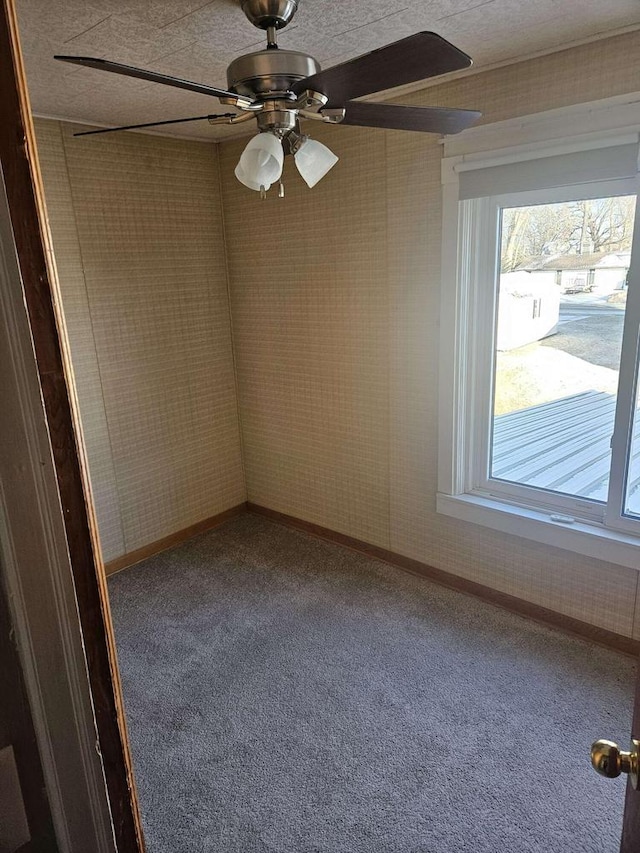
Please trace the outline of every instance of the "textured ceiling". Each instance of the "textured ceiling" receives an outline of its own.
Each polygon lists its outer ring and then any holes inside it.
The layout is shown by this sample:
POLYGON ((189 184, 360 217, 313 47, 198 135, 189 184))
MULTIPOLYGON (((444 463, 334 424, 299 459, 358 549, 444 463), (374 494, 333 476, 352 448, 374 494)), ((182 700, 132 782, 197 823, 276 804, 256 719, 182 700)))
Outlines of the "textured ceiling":
MULTIPOLYGON (((215 99, 155 84, 53 61, 53 53, 96 56, 226 88, 226 67, 235 56, 264 47, 263 33, 246 20, 236 0, 94 0, 17 0, 20 31, 33 110, 36 114, 105 125, 131 124, 225 111, 215 99)), ((640 25, 640 0, 414 0, 300 0, 300 10, 278 39, 281 46, 311 53, 325 68, 421 30, 434 30, 472 56, 479 68, 640 25)), ((210 139, 238 133, 239 128, 215 128, 201 122, 167 129, 171 135, 210 139)))

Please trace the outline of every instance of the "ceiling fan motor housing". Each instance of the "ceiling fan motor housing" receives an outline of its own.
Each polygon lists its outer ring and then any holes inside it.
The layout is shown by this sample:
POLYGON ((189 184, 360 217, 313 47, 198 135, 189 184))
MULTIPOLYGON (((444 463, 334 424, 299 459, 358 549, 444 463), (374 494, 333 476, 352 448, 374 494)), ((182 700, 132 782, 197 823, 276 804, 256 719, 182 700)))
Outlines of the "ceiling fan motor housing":
POLYGON ((266 30, 271 27, 278 29, 285 27, 290 21, 298 8, 298 0, 241 0, 241 7, 249 21, 257 27, 266 30))
POLYGON ((312 57, 297 51, 267 49, 241 56, 231 62, 227 70, 228 88, 239 94, 252 98, 277 97, 287 97, 295 101, 295 96, 291 91, 294 83, 321 71, 319 63, 312 57))

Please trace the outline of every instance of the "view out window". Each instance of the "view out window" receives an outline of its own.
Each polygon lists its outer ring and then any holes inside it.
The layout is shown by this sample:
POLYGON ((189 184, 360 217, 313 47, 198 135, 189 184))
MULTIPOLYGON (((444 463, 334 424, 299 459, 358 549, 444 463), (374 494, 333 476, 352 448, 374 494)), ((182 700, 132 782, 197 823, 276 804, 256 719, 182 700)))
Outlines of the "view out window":
POLYGON ((636 215, 640 186, 640 106, 635 98, 623 103, 610 99, 574 107, 570 122, 566 110, 552 110, 469 130, 445 140, 442 164, 443 212, 440 316, 439 419, 437 512, 640 571, 640 215, 636 215))
MULTIPOLYGON (((438 510, 458 517, 539 538, 544 521, 550 524, 547 541, 590 553, 594 542, 575 538, 599 536, 599 555, 608 560, 613 536, 620 559, 627 565, 640 565, 636 548, 640 548, 640 393, 638 387, 640 355, 640 218, 635 215, 640 182, 633 176, 561 186, 550 185, 563 174, 566 161, 554 159, 522 169, 487 170, 460 183, 455 251, 455 299, 443 290, 444 317, 455 318, 455 331, 444 322, 441 412, 438 510), (490 195, 490 190, 525 178, 532 185, 539 169, 549 186, 490 195), (557 525, 574 531, 568 538, 557 532, 557 525)), ((609 162, 606 154, 600 154, 600 169, 609 162)), ((593 161, 582 161, 585 174, 593 161)))
POLYGON ((635 400, 632 435, 630 446, 629 462, 626 480, 624 503, 624 513, 640 521, 640 418, 638 414, 640 407, 640 388, 635 400))
MULTIPOLYGON (((499 207, 499 259, 496 278, 497 319, 493 344, 493 400, 487 478, 605 505, 608 498, 612 457, 611 442, 614 430, 636 203, 635 194, 581 199, 557 203, 499 207)), ((625 511, 640 516, 640 442, 637 435, 631 445, 625 511)))

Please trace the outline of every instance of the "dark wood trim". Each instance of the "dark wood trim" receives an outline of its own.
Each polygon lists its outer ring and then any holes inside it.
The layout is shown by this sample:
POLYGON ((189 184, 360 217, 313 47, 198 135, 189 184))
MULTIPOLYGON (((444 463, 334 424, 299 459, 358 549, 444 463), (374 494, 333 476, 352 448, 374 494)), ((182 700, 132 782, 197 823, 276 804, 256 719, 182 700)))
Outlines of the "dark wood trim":
POLYGON ((128 744, 104 575, 97 554, 95 527, 88 491, 88 481, 82 463, 78 423, 71 403, 69 363, 57 319, 58 291, 54 265, 48 263, 51 248, 31 115, 17 28, 14 0, 3 0, 0 15, 0 158, 43 398, 78 605, 96 721, 100 753, 102 757, 118 853, 142 853, 144 846, 128 744))
POLYGON ((246 512, 246 503, 244 502, 231 508, 149 544, 114 559, 105 564, 105 572, 109 575, 129 567, 149 557, 173 547, 198 534, 205 532, 218 526, 230 519, 238 516, 246 512))
POLYGON ((427 579, 440 585, 477 598, 528 618, 626 654, 637 657, 640 650, 640 642, 608 630, 597 627, 582 621, 436 568, 424 563, 367 543, 309 522, 248 502, 247 511, 263 516, 273 521, 345 547, 427 579))

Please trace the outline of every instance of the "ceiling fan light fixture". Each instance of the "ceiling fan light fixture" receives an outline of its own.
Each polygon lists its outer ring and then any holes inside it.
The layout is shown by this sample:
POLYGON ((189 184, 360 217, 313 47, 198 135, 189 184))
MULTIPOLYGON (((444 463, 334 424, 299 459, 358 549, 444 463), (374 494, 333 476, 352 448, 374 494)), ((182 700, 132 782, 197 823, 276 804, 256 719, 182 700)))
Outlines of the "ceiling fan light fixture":
POLYGON ((269 132, 261 132, 250 140, 243 152, 236 168, 235 174, 239 181, 249 188, 258 191, 263 187, 267 189, 275 182, 279 180, 282 173, 284 160, 284 152, 281 140, 269 132))
POLYGON ((338 157, 326 146, 316 140, 306 138, 299 146, 295 152, 294 159, 297 168, 301 176, 310 188, 314 187, 330 170, 338 161, 338 157))

